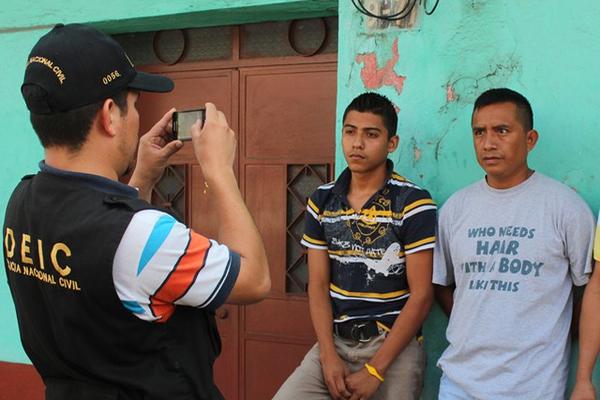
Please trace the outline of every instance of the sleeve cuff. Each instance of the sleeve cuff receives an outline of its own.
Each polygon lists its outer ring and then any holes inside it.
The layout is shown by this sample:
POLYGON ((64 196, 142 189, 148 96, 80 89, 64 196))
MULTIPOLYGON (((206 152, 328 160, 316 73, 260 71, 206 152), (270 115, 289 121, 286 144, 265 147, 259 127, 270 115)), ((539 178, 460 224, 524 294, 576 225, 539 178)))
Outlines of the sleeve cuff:
POLYGON ((210 310, 215 310, 225 303, 234 286, 240 271, 240 255, 230 250, 230 256, 229 263, 217 288, 216 294, 212 301, 203 308, 210 310))

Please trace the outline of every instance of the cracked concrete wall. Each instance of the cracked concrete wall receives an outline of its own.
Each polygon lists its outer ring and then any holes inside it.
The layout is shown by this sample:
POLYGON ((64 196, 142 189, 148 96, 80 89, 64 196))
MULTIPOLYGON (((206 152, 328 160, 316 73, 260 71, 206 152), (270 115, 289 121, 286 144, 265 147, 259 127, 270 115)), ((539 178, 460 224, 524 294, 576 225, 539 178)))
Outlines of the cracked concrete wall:
MULTIPOLYGON (((409 29, 391 28, 380 30, 369 29, 373 25, 349 3, 340 2, 339 15, 340 39, 338 81, 338 144, 343 110, 353 97, 368 89, 388 96, 398 108, 400 147, 392 156, 398 172, 428 189, 440 205, 451 193, 484 176, 474 157, 470 126, 472 103, 481 92, 492 87, 510 87, 523 93, 531 102, 540 139, 529 160, 533 168, 568 184, 580 193, 596 213, 600 205, 600 186, 596 178, 596 156, 593 151, 600 147, 600 138, 596 132, 600 122, 600 114, 596 110, 600 101, 600 80, 596 77, 600 66, 600 43, 597 39, 600 4, 594 0, 585 0, 569 6, 560 0, 466 0, 456 1, 442 0, 434 14, 428 17, 419 8, 415 26, 409 29)), ((424 399, 435 399, 440 375, 434 364, 446 345, 444 338, 446 319, 436 307, 425 327, 428 364, 424 399)), ((336 154, 336 170, 338 174, 346 165, 339 145, 336 154)))

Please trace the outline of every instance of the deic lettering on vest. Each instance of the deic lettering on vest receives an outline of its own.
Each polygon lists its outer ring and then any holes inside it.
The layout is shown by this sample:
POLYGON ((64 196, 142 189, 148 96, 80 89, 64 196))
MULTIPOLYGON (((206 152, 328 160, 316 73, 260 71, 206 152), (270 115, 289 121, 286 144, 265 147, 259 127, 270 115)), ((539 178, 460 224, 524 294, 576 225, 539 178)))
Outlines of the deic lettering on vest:
POLYGON ((6 259, 6 263, 9 270, 9 271, 21 274, 22 272, 20 264, 14 262, 14 261, 6 259))
POLYGON ((81 289, 79 286, 77 281, 60 277, 59 278, 59 284, 60 286, 71 290, 80 291, 81 289))
MULTIPOLYGON (((44 271, 45 267, 45 260, 44 248, 47 248, 42 240, 37 238, 32 242, 37 244, 37 257, 34 261, 35 253, 31 248, 32 240, 31 235, 25 233, 21 234, 20 241, 15 238, 14 230, 7 227, 4 239, 5 252, 7 259, 13 259, 17 245, 19 245, 20 264, 35 265, 44 271)), ((58 242, 51 245, 50 260, 53 267, 63 278, 71 273, 71 268, 65 264, 61 264, 60 259, 69 258, 72 254, 70 248, 64 243, 58 242)))
POLYGON ((63 252, 67 258, 71 256, 71 252, 68 246, 64 243, 58 242, 53 245, 51 253, 51 259, 53 266, 58 273, 63 277, 69 275, 72 269, 67 265, 63 267, 59 264, 57 256, 59 251, 63 252))
POLYGON ((29 246, 31 239, 30 235, 26 234, 22 234, 21 249, 21 262, 26 264, 33 265, 33 261, 30 256, 29 258, 30 248, 29 246))
POLYGON ((58 285, 68 290, 75 291, 82 291, 81 287, 78 281, 66 277, 73 271, 64 261, 72 256, 72 252, 67 244, 60 242, 53 243, 51 246, 45 246, 43 239, 32 238, 30 234, 24 233, 20 235, 15 235, 13 228, 6 228, 4 239, 4 243, 7 267, 10 272, 34 278, 51 285, 58 285), (47 272, 45 268, 48 253, 46 252, 50 247, 49 259, 54 271, 47 272), (61 276, 57 278, 55 271, 61 276), (37 253, 35 250, 34 246, 37 246, 37 253), (20 260, 14 260, 20 256, 20 260))
POLYGON ((23 266, 23 275, 30 276, 34 277, 41 281, 54 285, 56 284, 55 278, 53 274, 49 274, 38 269, 33 267, 23 266))
POLYGON ((15 246, 15 242, 13 230, 7 227, 4 241, 5 249, 5 253, 8 258, 13 258, 14 254, 15 246), (9 247, 9 243, 10 241, 10 245, 9 247))

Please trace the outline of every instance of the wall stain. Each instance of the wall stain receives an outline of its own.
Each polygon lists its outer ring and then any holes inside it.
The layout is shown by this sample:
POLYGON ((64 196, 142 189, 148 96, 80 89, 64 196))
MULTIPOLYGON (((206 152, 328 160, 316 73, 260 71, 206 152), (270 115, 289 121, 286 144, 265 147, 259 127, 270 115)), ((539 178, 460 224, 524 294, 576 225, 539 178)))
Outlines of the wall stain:
POLYGON ((457 120, 457 117, 454 117, 448 125, 445 131, 434 141, 435 145, 434 156, 435 160, 438 161, 440 155, 442 142, 454 124, 457 120))
POLYGON ((413 163, 412 161, 413 168, 420 159, 422 155, 422 153, 421 149, 417 146, 417 142, 415 138, 413 137, 412 136, 411 140, 413 155, 413 163))
POLYGON ((507 63, 497 63, 490 66, 490 71, 478 76, 460 76, 456 78, 450 79, 442 86, 444 88, 446 97, 446 104, 439 108, 439 113, 447 113, 451 103, 460 103, 464 105, 472 105, 476 98, 480 95, 483 90, 494 87, 503 87, 509 82, 511 77, 522 70, 522 66, 520 62, 512 57, 508 57, 507 63))
POLYGON ((393 43, 392 48, 392 56, 385 64, 382 68, 378 68, 377 57, 376 52, 365 53, 356 55, 355 59, 358 64, 364 64, 361 70, 361 78, 366 89, 377 89, 383 86, 392 86, 399 95, 402 91, 404 82, 406 77, 398 74, 393 70, 399 60, 398 39, 396 38, 393 43))

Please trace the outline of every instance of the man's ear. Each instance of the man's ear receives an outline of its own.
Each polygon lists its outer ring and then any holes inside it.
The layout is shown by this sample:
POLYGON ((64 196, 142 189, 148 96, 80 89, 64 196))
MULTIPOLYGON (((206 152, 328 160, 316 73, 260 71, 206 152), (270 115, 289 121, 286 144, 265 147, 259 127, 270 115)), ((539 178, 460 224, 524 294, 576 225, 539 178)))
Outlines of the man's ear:
POLYGON ((399 136, 397 135, 395 135, 388 139, 388 153, 392 153, 393 152, 397 149, 399 142, 399 136))
POLYGON ((537 131, 533 129, 528 132, 527 133, 527 147, 528 151, 532 151, 535 146, 538 140, 539 135, 537 131))
POLYGON ((120 112, 119 108, 112 98, 107 98, 104 102, 101 109, 99 111, 99 122, 101 126, 103 131, 107 133, 110 136, 115 136, 117 133, 116 125, 120 119, 120 112))

